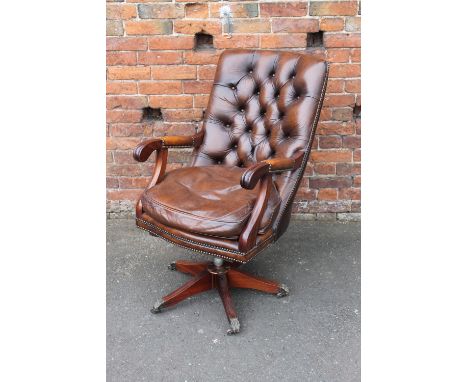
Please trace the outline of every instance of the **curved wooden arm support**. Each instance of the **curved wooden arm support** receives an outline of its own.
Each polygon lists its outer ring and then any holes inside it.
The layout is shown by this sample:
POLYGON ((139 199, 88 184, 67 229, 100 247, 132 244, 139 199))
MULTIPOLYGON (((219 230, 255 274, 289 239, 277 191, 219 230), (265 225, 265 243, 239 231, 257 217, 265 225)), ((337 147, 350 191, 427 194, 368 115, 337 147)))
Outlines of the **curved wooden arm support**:
POLYGON ((241 232, 239 239, 239 250, 243 252, 247 252, 255 245, 260 223, 267 205, 272 185, 272 175, 268 172, 260 179, 260 190, 250 217, 246 225, 241 232))
POLYGON ((194 147, 198 147, 201 143, 203 139, 203 131, 191 136, 168 136, 160 137, 142 142, 134 148, 133 156, 136 161, 141 162, 145 162, 154 151, 160 150, 163 148, 168 148, 172 147, 177 148, 194 147))
POLYGON ((263 161, 255 164, 247 168, 243 174, 241 178, 240 183, 243 188, 249 189, 253 189, 261 178, 265 176, 267 173, 288 171, 295 170, 300 167, 301 164, 304 157, 304 152, 300 151, 294 155, 290 158, 276 158, 263 161))
MULTIPOLYGON (((152 177, 146 188, 147 189, 151 188, 161 181, 164 176, 166 167, 169 147, 181 148, 182 147, 199 147, 203 139, 204 132, 203 130, 192 136, 166 136, 153 139, 142 142, 134 148, 133 155, 134 159, 139 162, 145 162, 154 151, 156 151, 156 155, 155 164, 152 177)), ((141 199, 139 199, 137 203, 137 216, 141 216, 142 210, 141 199)))
POLYGON ((267 163, 270 164, 270 172, 274 172, 291 171, 295 170, 300 167, 304 157, 304 151, 299 151, 290 158, 276 158, 263 161, 263 163, 267 163))
POLYGON ((254 189, 260 179, 262 179, 265 175, 269 173, 270 169, 270 164, 263 162, 259 162, 247 168, 242 175, 240 182, 240 184, 243 188, 250 189, 254 189))
POLYGON ((255 244, 261 220, 267 205, 272 184, 272 173, 286 171, 292 171, 299 168, 304 158, 304 152, 300 151, 290 158, 277 158, 263 161, 255 164, 246 169, 241 178, 240 183, 243 188, 250 189, 254 189, 260 180, 260 188, 258 196, 250 217, 239 238, 239 250, 244 251, 250 250, 255 244))

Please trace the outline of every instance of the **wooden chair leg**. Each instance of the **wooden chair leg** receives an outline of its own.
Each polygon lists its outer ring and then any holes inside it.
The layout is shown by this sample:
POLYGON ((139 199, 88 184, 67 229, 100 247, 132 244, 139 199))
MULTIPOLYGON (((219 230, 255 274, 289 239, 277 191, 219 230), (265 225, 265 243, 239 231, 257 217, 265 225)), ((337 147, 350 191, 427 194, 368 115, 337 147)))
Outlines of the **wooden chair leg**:
POLYGON ((231 287, 252 289, 262 291, 268 293, 275 294, 279 297, 283 297, 289 294, 289 289, 283 284, 256 276, 250 274, 246 272, 236 269, 230 269, 227 275, 229 282, 231 287))
POLYGON ((194 275, 196 275, 202 272, 207 269, 207 268, 210 263, 208 262, 193 262, 181 260, 177 260, 177 261, 171 263, 168 267, 168 269, 173 270, 175 270, 184 273, 194 275))
POLYGON ((162 309, 176 304, 185 299, 189 297, 197 294, 211 289, 214 287, 213 276, 209 273, 207 271, 203 271, 177 289, 167 296, 163 297, 162 302, 157 302, 151 310, 152 313, 160 313, 162 309))
POLYGON ((217 279, 218 291, 222 301, 228 320, 230 324, 230 328, 227 332, 228 335, 232 335, 238 333, 240 330, 240 325, 234 306, 229 288, 228 281, 225 273, 216 275, 217 279))

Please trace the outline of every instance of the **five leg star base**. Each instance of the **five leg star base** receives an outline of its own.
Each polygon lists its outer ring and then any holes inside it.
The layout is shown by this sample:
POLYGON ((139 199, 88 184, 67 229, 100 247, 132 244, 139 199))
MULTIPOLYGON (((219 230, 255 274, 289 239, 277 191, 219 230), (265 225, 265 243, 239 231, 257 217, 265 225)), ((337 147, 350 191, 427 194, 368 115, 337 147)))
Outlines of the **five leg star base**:
POLYGON ((219 258, 215 258, 214 262, 198 262, 178 261, 171 263, 167 268, 191 275, 192 279, 156 303, 150 311, 155 314, 162 312, 164 308, 172 306, 189 297, 205 291, 217 288, 223 304, 230 326, 227 335, 237 334, 240 330, 240 324, 235 310, 230 291, 230 288, 245 288, 257 290, 283 297, 288 295, 289 291, 285 285, 255 276, 249 274, 236 268, 240 265, 231 263, 225 266, 223 260, 219 258))

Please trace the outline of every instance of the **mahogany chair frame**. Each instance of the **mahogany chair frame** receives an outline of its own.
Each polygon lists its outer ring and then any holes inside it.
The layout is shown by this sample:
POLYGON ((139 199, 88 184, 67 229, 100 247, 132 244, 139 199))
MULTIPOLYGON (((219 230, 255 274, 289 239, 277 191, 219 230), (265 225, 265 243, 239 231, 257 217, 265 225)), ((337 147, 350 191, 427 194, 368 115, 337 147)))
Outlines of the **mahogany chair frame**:
MULTIPOLYGON (((197 262, 177 261, 170 264, 169 269, 192 275, 192 279, 158 301, 150 311, 155 314, 160 313, 163 309, 174 305, 192 296, 211 289, 218 289, 230 326, 227 332, 228 336, 240 332, 240 325, 231 296, 230 288, 243 288, 252 289, 276 295, 278 297, 283 297, 289 295, 289 290, 287 286, 278 282, 262 278, 237 269, 242 263, 230 262, 226 265, 222 258, 216 257, 213 262, 197 262)), ((300 151, 292 158, 270 159, 252 165, 243 172, 240 183, 243 188, 252 189, 260 182, 258 195, 250 217, 239 238, 239 250, 248 251, 254 246, 263 214, 265 210, 272 185, 272 173, 295 170, 300 166, 304 158, 304 152, 300 151)), ((145 141, 139 144, 134 150, 133 157, 139 162, 145 162, 153 152, 157 153, 152 177, 145 189, 151 188, 160 182, 164 176, 166 167, 169 148, 193 147, 203 141, 203 130, 201 132, 192 136, 167 136, 145 141)), ((137 219, 143 215, 141 200, 138 200, 136 208, 137 219)))
MULTIPOLYGON (((244 170, 239 180, 241 187, 251 190, 258 186, 258 194, 248 221, 242 229, 237 244, 237 250, 230 249, 226 255, 218 247, 198 246, 196 239, 183 241, 175 235, 158 228, 155 221, 143 211, 141 198, 137 203, 136 210, 137 226, 155 236, 161 237, 177 245, 205 254, 214 256, 214 262, 199 262, 177 261, 169 265, 169 269, 192 275, 190 280, 155 304, 151 311, 156 314, 194 295, 213 289, 217 289, 223 303, 230 326, 228 334, 239 333, 240 325, 231 297, 230 288, 248 288, 276 295, 280 298, 289 294, 288 287, 280 283, 254 276, 237 268, 245 263, 279 237, 285 230, 289 221, 289 216, 284 219, 284 223, 269 237, 262 242, 259 235, 259 230, 272 188, 272 174, 297 170, 300 174, 288 199, 284 208, 291 215, 290 204, 299 184, 300 177, 304 171, 311 148, 323 101, 328 77, 328 63, 326 67, 320 95, 315 113, 310 139, 304 147, 289 158, 275 158, 257 162, 244 170)), ((136 161, 145 162, 153 152, 156 156, 153 174, 145 190, 155 186, 164 178, 169 148, 199 148, 204 140, 204 129, 191 136, 165 136, 144 141, 135 148, 133 155, 136 161)))

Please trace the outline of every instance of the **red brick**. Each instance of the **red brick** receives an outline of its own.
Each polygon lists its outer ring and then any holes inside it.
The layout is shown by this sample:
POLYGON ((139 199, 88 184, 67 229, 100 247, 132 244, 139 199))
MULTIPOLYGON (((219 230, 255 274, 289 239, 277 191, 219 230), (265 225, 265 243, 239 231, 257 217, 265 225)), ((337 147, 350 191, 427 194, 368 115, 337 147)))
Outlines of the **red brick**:
POLYGON ((316 195, 317 191, 309 188, 307 187, 299 187, 296 194, 295 200, 312 200, 316 199, 316 195))
POLYGON ((106 163, 113 163, 113 152, 109 150, 106 150, 106 163))
POLYGON ((331 64, 330 67, 329 76, 332 78, 338 77, 342 78, 359 77, 361 73, 361 68, 360 64, 331 64))
POLYGON ((107 175, 116 176, 130 176, 141 175, 142 171, 141 170, 141 166, 138 164, 111 164, 107 165, 106 170, 107 175))
POLYGON ((118 178, 114 177, 106 177, 106 187, 107 189, 118 188, 118 178))
POLYGON ((338 163, 336 166, 336 174, 339 175, 359 175, 361 172, 361 166, 360 164, 350 163, 338 163))
POLYGON ((359 79, 353 79, 351 80, 346 80, 345 83, 345 91, 349 93, 360 93, 361 91, 361 80, 359 79))
POLYGON ((361 135, 361 118, 356 118, 355 121, 356 130, 356 134, 361 135))
POLYGON ((176 109, 185 108, 189 108, 193 106, 193 96, 189 95, 165 95, 161 96, 149 96, 149 106, 156 108, 172 108, 176 109))
POLYGON ((198 69, 198 79, 203 80, 213 80, 214 78, 217 67, 218 66, 211 66, 206 65, 202 66, 199 66, 198 69))
POLYGON ((318 189, 325 188, 339 188, 350 187, 352 183, 352 177, 342 177, 334 176, 332 177, 322 177, 312 178, 310 181, 310 187, 318 189))
POLYGON ((338 48, 349 47, 349 48, 358 47, 358 49, 361 45, 361 38, 360 33, 350 33, 336 34, 332 34, 324 33, 324 46, 327 48, 334 48, 332 47, 338 48))
POLYGON ((118 108, 127 109, 139 109, 143 108, 147 106, 147 98, 143 96, 106 96, 106 105, 107 109, 114 109, 118 108))
POLYGON ((141 189, 145 188, 148 184, 150 180, 150 177, 119 177, 118 179, 119 183, 119 187, 122 189, 141 189))
POLYGON ((351 62, 361 62, 361 49, 352 49, 351 54, 351 62))
POLYGON ((362 95, 358 94, 356 96, 356 103, 355 101, 356 106, 361 106, 361 96, 362 95))
POLYGON ((144 67, 127 66, 123 67, 108 67, 108 79, 113 80, 127 80, 150 79, 151 75, 149 67, 144 67))
POLYGON ((190 65, 166 65, 164 66, 155 66, 151 67, 152 79, 197 79, 197 70, 196 66, 190 65))
POLYGON ((206 108, 208 104, 209 96, 210 95, 194 95, 194 107, 201 108, 206 108))
POLYGON ((339 136, 320 136, 318 142, 320 149, 338 149, 342 147, 342 138, 339 136))
POLYGON ((321 109, 320 117, 319 122, 322 121, 326 121, 331 120, 332 116, 332 113, 330 108, 326 107, 321 109))
POLYGON ((170 64, 178 64, 182 62, 182 52, 161 52, 157 51, 155 52, 138 52, 138 64, 149 65, 156 65, 161 64, 159 65, 170 64))
POLYGON ((358 12, 358 1, 310 1, 310 7, 309 14, 313 16, 337 16, 356 15, 358 12))
MULTIPOLYGON (((108 63, 106 139, 107 137, 107 188, 113 191, 123 190, 131 193, 110 194, 116 200, 135 196, 134 192, 144 187, 153 170, 154 155, 145 163, 136 163, 132 156, 133 147, 141 140, 164 135, 189 135, 202 125, 202 112, 207 106, 219 56, 223 50, 239 48, 300 50, 306 48, 306 34, 323 30, 325 48, 308 49, 307 53, 313 54, 331 63, 326 96, 305 177, 300 182, 298 197, 303 203, 294 205, 294 210, 303 213, 360 212, 360 119, 353 116, 354 104, 360 104, 360 17, 355 14, 340 15, 358 6, 352 1, 311 3, 268 0, 268 3, 251 1, 228 3, 233 13, 233 35, 222 34, 219 12, 223 2, 178 0, 172 2, 155 0, 108 1, 107 15, 112 25, 111 32, 122 37, 107 37, 108 63), (213 35, 214 50, 196 50, 194 34, 214 25, 215 30, 204 30, 213 35), (161 109, 164 119, 156 121, 142 121, 142 110, 147 103, 152 107, 161 109), (323 17, 295 16, 306 12, 307 6, 316 12, 326 13, 335 12, 323 17), (126 8, 140 11, 138 20, 122 10, 126 8), (180 35, 174 29, 175 23, 186 34, 180 35), (131 29, 125 33, 122 23, 131 29)), ((168 168, 179 168, 188 162, 190 154, 188 150, 176 150, 170 153, 168 168)))
POLYGON ((180 18, 184 17, 184 6, 181 4, 139 4, 138 8, 139 17, 142 19, 169 19, 180 18))
POLYGON ((332 120, 339 121, 349 121, 353 120, 353 109, 350 107, 339 107, 335 108, 331 108, 332 113, 331 118, 332 120))
POLYGON ((350 56, 350 49, 328 49, 327 52, 327 61, 333 63, 345 63, 349 62, 350 56))
POLYGON ((313 151, 311 154, 311 159, 316 162, 351 162, 352 158, 352 152, 347 150, 346 151, 342 150, 329 150, 327 151, 313 151))
POLYGON ((338 193, 337 189, 333 188, 323 188, 319 190, 318 191, 317 199, 320 200, 336 200, 338 195, 338 193))
POLYGON ((172 34, 172 21, 166 20, 144 20, 140 21, 129 21, 125 22, 125 29, 128 35, 142 35, 165 34, 172 34))
POLYGON ((341 79, 329 79, 327 83, 327 88, 326 93, 342 93, 344 89, 345 83, 345 81, 341 79))
POLYGON ((274 3, 260 3, 260 10, 262 17, 268 17, 285 16, 289 17, 300 16, 307 16, 307 9, 308 5, 307 2, 276 2, 274 3))
POLYGON ((360 148, 361 146, 361 137, 359 136, 347 136, 343 138, 343 147, 350 148, 360 148))
POLYGON ((174 123, 164 123, 161 125, 161 131, 163 134, 172 135, 190 135, 194 134, 196 130, 195 131, 196 124, 194 123, 188 123, 176 122, 174 123))
POLYGON ((188 18, 208 18, 208 4, 198 3, 189 3, 185 5, 185 16, 188 18))
POLYGON ((135 163, 131 150, 117 150, 115 151, 114 152, 114 160, 116 164, 131 164, 135 163))
POLYGON ((170 81, 172 82, 164 81, 157 82, 139 82, 138 86, 140 94, 154 94, 158 95, 169 94, 180 94, 182 91, 182 85, 181 81, 170 81))
POLYGON ((182 121, 186 121, 188 122, 201 119, 202 113, 202 109, 195 109, 191 108, 189 109, 174 109, 166 110, 168 109, 163 110, 163 117, 165 121, 173 122, 182 121))
POLYGON ((118 20, 106 20, 106 36, 123 36, 124 32, 123 25, 122 21, 118 20))
POLYGON ((314 174, 321 175, 335 175, 336 173, 336 167, 337 165, 333 163, 315 163, 313 167, 314 171, 314 174))
MULTIPOLYGON (((231 14, 233 18, 253 18, 258 17, 258 4, 254 3, 245 3, 241 4, 229 3, 229 4, 231 10, 231 14)), ((227 3, 210 3, 210 14, 212 18, 220 18, 220 8, 227 3)))
POLYGON ((361 28, 361 17, 346 17, 345 26, 345 30, 349 32, 360 32, 361 28))
POLYGON ((272 20, 272 33, 286 33, 315 32, 319 31, 319 24, 318 20, 312 19, 304 19, 282 18, 276 18, 272 20))
POLYGON ((176 33, 193 35, 196 33, 202 32, 214 35, 221 33, 221 22, 217 20, 215 21, 210 21, 188 20, 174 20, 174 32, 176 33))
POLYGON ((338 106, 336 107, 345 106, 354 106, 355 101, 355 97, 352 95, 327 95, 324 100, 324 106, 338 106))
POLYGON ((106 119, 108 123, 115 122, 138 122, 141 120, 142 116, 142 111, 140 110, 108 110, 106 113, 106 119))
POLYGON ((189 64, 203 65, 208 64, 217 64, 219 56, 221 53, 221 51, 212 52, 210 51, 185 51, 184 54, 184 63, 189 64))
POLYGON ((236 48, 240 47, 245 48, 259 48, 259 35, 234 35, 230 37, 223 35, 218 35, 214 37, 214 47, 222 49, 231 48, 236 48))
POLYGON ((107 200, 125 200, 136 201, 141 196, 142 190, 108 190, 107 193, 107 200))
MULTIPOLYGON (((153 3, 162 2, 166 2, 166 0, 125 0, 125 2, 130 3, 153 3)), ((122 0, 115 0, 118 1, 124 1, 122 0)), ((106 0, 108 1, 110 0, 106 0)))
POLYGON ((233 23, 232 30, 233 33, 270 33, 271 29, 270 21, 263 19, 241 19, 237 20, 233 23))
POLYGON ((142 37, 108 37, 106 41, 107 45, 107 50, 126 51, 147 50, 147 39, 142 37))
POLYGON ((147 137, 152 135, 152 127, 145 123, 115 123, 111 125, 111 136, 116 137, 143 137, 143 136, 147 137))
POLYGON ((107 82, 106 87, 106 93, 109 94, 136 94, 137 92, 137 86, 135 82, 122 82, 117 81, 113 82, 107 82))
POLYGON ((353 154, 353 162, 361 162, 361 149, 354 149, 353 154))
POLYGON ((133 18, 135 18, 137 14, 136 10, 136 6, 128 4, 106 4, 106 19, 114 19, 127 20, 133 18))
POLYGON ((108 51, 106 54, 106 65, 110 66, 123 65, 136 65, 136 52, 118 52, 108 51))
POLYGON ((341 190, 340 188, 338 195, 339 199, 358 200, 360 200, 361 196, 361 193, 360 188, 342 188, 341 190))
POLYGON ((106 140, 106 148, 109 150, 132 150, 137 146, 141 139, 138 137, 108 137, 106 140))
POLYGON ((323 18, 321 19, 320 20, 320 30, 325 31, 339 31, 343 30, 344 26, 344 20, 341 18, 323 18))
POLYGON ((209 94, 211 91, 213 81, 184 81, 183 85, 184 91, 184 93, 189 94, 209 94))
POLYGON ((194 36, 159 36, 157 37, 152 37, 148 39, 149 47, 150 50, 169 50, 192 49, 194 46, 194 36))
POLYGON ((306 34, 295 34, 281 35, 278 34, 274 35, 261 35, 260 46, 262 48, 278 48, 299 47, 306 47, 306 34))

